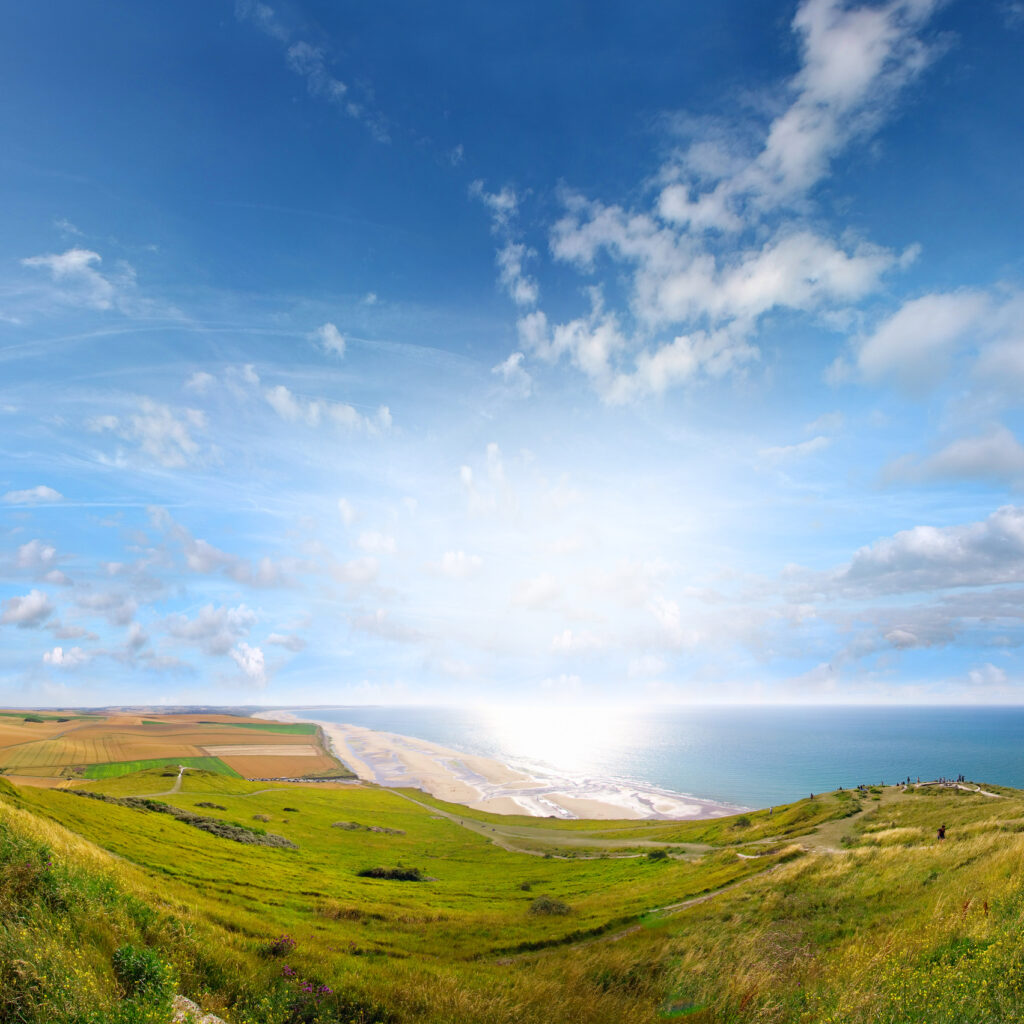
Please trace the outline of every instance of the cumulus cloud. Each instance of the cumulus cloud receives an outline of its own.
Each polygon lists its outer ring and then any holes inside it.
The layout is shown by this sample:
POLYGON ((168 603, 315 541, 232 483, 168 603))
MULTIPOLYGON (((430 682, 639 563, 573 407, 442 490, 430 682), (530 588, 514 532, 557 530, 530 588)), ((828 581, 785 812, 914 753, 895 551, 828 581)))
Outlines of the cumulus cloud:
POLYGON ((934 454, 920 460, 905 456, 888 465, 884 472, 885 479, 891 482, 901 482, 911 480, 988 480, 1018 488, 1024 487, 1024 447, 1006 427, 998 426, 983 435, 955 440, 934 454))
POLYGON ((536 253, 518 238, 517 218, 519 199, 512 187, 506 186, 497 192, 488 192, 482 181, 477 180, 470 184, 470 195, 483 203, 492 215, 492 232, 501 240, 496 255, 496 263, 499 273, 499 283, 517 306, 530 307, 535 305, 539 297, 539 287, 535 279, 527 273, 525 266, 528 261, 536 257, 536 253))
POLYGON ((56 286, 55 297, 66 304, 86 307, 98 310, 110 310, 121 302, 121 291, 133 283, 134 275, 129 266, 123 265, 117 278, 105 276, 98 266, 102 263, 102 256, 93 251, 75 247, 67 250, 63 253, 37 256, 26 258, 21 261, 23 266, 46 271, 56 286))
POLYGON ((428 570, 453 579, 462 580, 467 579, 477 574, 483 566, 483 559, 476 555, 468 555, 462 550, 445 552, 439 561, 428 564, 428 570))
POLYGON ((216 381, 215 377, 209 373, 204 371, 196 371, 189 376, 184 385, 185 389, 199 395, 206 395, 216 381))
POLYGON ((551 574, 543 573, 537 576, 519 583, 513 589, 511 597, 511 605, 528 609, 540 609, 548 606, 561 596, 562 586, 551 574))
POLYGON ((323 424, 329 424, 343 429, 364 431, 370 434, 385 433, 392 427, 391 413, 387 406, 380 406, 373 417, 364 416, 349 404, 328 401, 323 399, 308 399, 297 395, 284 385, 277 385, 265 389, 263 393, 266 401, 281 419, 290 422, 302 422, 314 429, 323 424))
POLYGON ((941 381, 948 371, 950 358, 955 348, 979 322, 989 308, 987 297, 979 292, 965 291, 959 293, 927 295, 907 302, 895 313, 884 321, 861 344, 856 356, 858 369, 870 381, 890 380, 914 391, 925 390, 941 381))
POLYGON ((327 322, 316 329, 315 336, 320 348, 326 353, 340 358, 345 355, 346 347, 345 339, 333 323, 327 322))
POLYGON ((306 646, 306 642, 302 637, 293 634, 271 633, 267 638, 266 643, 270 645, 280 646, 294 653, 304 650, 306 646))
POLYGON ((271 587, 290 585, 293 570, 297 567, 293 561, 276 561, 267 556, 252 561, 222 550, 202 539, 194 537, 184 526, 174 520, 164 508, 150 508, 150 517, 153 525, 180 546, 187 567, 191 572, 199 574, 222 574, 239 583, 257 587, 271 587))
POLYGON ((76 646, 66 650, 60 646, 56 646, 51 650, 43 653, 43 662, 52 667, 67 669, 78 667, 90 660, 90 654, 81 648, 76 646))
POLYGON ((866 594, 905 593, 942 588, 989 586, 995 584, 1024 582, 1024 506, 1003 506, 983 521, 947 527, 918 526, 879 540, 858 550, 848 565, 835 576, 835 583, 840 589, 866 594))
POLYGON ((552 638, 551 645, 551 650, 556 653, 565 654, 571 654, 588 653, 600 650, 606 646, 605 639, 589 631, 575 632, 567 628, 552 638))
POLYGON ((243 604, 235 607, 208 605, 201 608, 193 618, 180 614, 171 615, 165 622, 168 633, 175 638, 199 648, 209 655, 226 655, 247 635, 256 620, 255 613, 243 604))
POLYGON ((4 601, 3 610, 0 614, 0 623, 11 624, 21 628, 37 628, 54 612, 54 606, 45 593, 33 589, 29 594, 22 596, 15 596, 4 601))
POLYGON ((266 666, 263 651, 258 647, 251 646, 244 642, 239 642, 237 646, 228 653, 238 666, 246 680, 252 684, 261 687, 265 686, 268 679, 266 666))
POLYGON ((123 440, 135 445, 140 453, 165 468, 179 469, 204 462, 209 456, 209 450, 205 450, 192 434, 206 430, 206 417, 200 410, 189 408, 175 410, 168 406, 148 398, 138 399, 138 412, 123 417, 110 414, 93 417, 85 425, 95 433, 112 433, 123 440))
POLYGON ((33 488, 10 491, 4 494, 0 501, 6 504, 12 504, 23 505, 56 502, 64 500, 64 496, 56 490, 46 485, 39 485, 33 488))
POLYGON ((98 591, 82 590, 75 593, 74 598, 76 605, 83 610, 105 617, 111 624, 125 626, 132 622, 137 611, 137 602, 131 595, 120 591, 98 591))
POLYGON ((68 584, 70 580, 58 567, 58 554, 56 548, 37 539, 33 540, 19 546, 15 555, 14 564, 17 569, 27 572, 35 577, 44 579, 50 583, 60 585, 68 584))
POLYGON ((343 523, 347 526, 351 525, 356 518, 356 514, 351 502, 344 498, 339 498, 337 503, 338 511, 343 523))
POLYGON ((522 254, 514 234, 519 199, 511 188, 489 193, 477 182, 472 190, 491 210, 494 227, 505 243, 499 254, 500 282, 528 312, 518 321, 522 350, 532 358, 572 362, 610 402, 635 401, 702 378, 740 374, 760 357, 756 340, 761 320, 776 309, 823 315, 843 311, 878 289, 883 276, 915 259, 917 246, 898 253, 850 235, 837 240, 807 226, 810 197, 841 149, 875 129, 902 88, 926 67, 936 53, 919 35, 939 0, 900 0, 854 7, 844 0, 803 0, 791 23, 801 49, 800 67, 784 86, 781 111, 761 129, 698 126, 692 141, 675 152, 656 177, 662 184, 648 210, 595 201, 567 190, 563 214, 549 233, 553 258, 594 277, 610 263, 629 289, 629 311, 599 312, 591 298, 591 315, 550 324, 540 309, 533 280, 524 277, 522 254))
POLYGON ((503 361, 493 367, 491 372, 501 377, 509 393, 520 398, 526 398, 531 395, 533 388, 533 378, 523 366, 524 356, 523 352, 513 352, 503 361))
POLYGON ((360 534, 357 542, 359 547, 370 554, 377 555, 394 555, 397 551, 397 544, 394 537, 375 531, 366 531, 360 534))

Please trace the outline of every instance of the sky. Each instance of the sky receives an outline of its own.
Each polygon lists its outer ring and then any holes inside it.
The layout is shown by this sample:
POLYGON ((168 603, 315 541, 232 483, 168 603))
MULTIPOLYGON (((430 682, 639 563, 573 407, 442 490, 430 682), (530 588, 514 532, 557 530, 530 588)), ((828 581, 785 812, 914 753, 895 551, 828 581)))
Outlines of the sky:
POLYGON ((651 706, 681 703, 1021 703, 1024 699, 1024 139, 1024 4, 1011 0, 765 0, 473 3, 182 0, 172 5, 40 0, 7 9, 0 65, 0 705, 29 706, 156 704, 486 704, 651 706))

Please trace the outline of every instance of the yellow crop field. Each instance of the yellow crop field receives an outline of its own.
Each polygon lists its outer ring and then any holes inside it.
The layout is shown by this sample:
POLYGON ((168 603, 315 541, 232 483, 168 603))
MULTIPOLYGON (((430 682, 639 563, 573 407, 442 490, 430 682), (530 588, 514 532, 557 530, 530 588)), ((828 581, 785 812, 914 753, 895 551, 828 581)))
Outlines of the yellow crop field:
POLYGON ((314 732, 276 731, 286 727, 256 720, 220 715, 113 715, 62 722, 27 723, 21 717, 0 718, 0 768, 9 774, 42 779, 58 777, 63 769, 102 764, 180 757, 220 756, 242 775, 262 777, 299 776, 338 768, 337 762, 322 750, 314 732))

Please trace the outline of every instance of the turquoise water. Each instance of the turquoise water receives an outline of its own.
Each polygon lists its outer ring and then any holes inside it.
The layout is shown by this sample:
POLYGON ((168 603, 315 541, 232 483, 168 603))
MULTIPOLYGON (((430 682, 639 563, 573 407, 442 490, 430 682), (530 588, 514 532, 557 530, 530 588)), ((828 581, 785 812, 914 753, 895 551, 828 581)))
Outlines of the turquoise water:
POLYGON ((908 777, 926 779, 963 774, 969 779, 1024 788, 1024 708, 897 707, 817 708, 774 707, 670 709, 637 713, 483 711, 435 707, 354 707, 328 710, 290 709, 301 717, 348 723, 420 738, 538 772, 557 771, 583 779, 645 784, 675 792, 747 807, 758 807, 791 801, 815 792, 908 777))

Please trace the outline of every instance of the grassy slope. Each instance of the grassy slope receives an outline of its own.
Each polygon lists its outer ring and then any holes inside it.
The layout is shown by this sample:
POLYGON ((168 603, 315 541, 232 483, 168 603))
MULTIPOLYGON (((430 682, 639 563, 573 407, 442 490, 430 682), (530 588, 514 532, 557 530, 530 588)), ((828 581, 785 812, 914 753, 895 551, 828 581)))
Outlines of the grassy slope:
MULTIPOLYGON (((345 994, 322 997, 321 1021, 537 1022, 585 1021, 632 1024, 684 1013, 689 1021, 991 1022, 1023 1020, 1024 958, 1018 936, 1024 917, 1024 794, 1006 790, 999 799, 960 793, 886 793, 855 817, 843 798, 823 798, 777 809, 771 819, 780 834, 814 827, 805 840, 811 849, 835 847, 843 852, 745 858, 781 843, 752 844, 738 857, 733 836, 772 838, 758 814, 737 831, 735 819, 675 826, 683 836, 728 844, 696 861, 631 859, 558 860, 505 851, 481 835, 386 791, 366 787, 298 788, 186 773, 182 792, 160 798, 192 810, 198 802, 215 802, 227 809, 200 812, 249 825, 257 813, 271 819, 263 826, 298 843, 299 851, 243 847, 168 819, 52 791, 0 789, 0 816, 9 833, 35 829, 62 847, 58 862, 116 879, 129 907, 89 925, 78 953, 88 959, 98 990, 111 993, 109 951, 126 937, 145 942, 178 967, 183 989, 236 1024, 295 1024, 316 1019, 312 1011, 286 1005, 304 997, 280 967, 345 994), (600 939, 576 948, 564 940, 739 880, 739 884, 678 914, 646 917, 643 926, 610 942, 600 939), (360 867, 401 865, 420 867, 434 882, 406 883, 357 878, 360 867), (538 894, 565 901, 574 908, 567 917, 536 917, 528 906, 538 894), (286 931, 298 945, 283 961, 258 956, 261 946, 286 931), (332 829, 335 820, 404 830, 404 835, 332 829), (509 959, 509 952, 538 943, 555 945, 509 959), (145 927, 131 915, 143 905, 154 908, 145 927), (948 841, 936 843, 934 829, 945 822, 948 841)), ((157 772, 97 782, 91 788, 119 794, 160 792, 169 782, 157 772)), ((43 917, 12 941, 0 885, 0 934, 6 942, 42 942, 43 917)), ((591 839, 596 832, 658 832, 664 825, 589 823, 591 839)), ((572 836, 581 825, 528 819, 539 832, 572 836)), ((51 1009, 29 1021, 71 1022, 51 1009)), ((44 907, 50 932, 58 926, 53 907, 44 907)), ((460 815, 464 809, 432 803, 460 815)))

